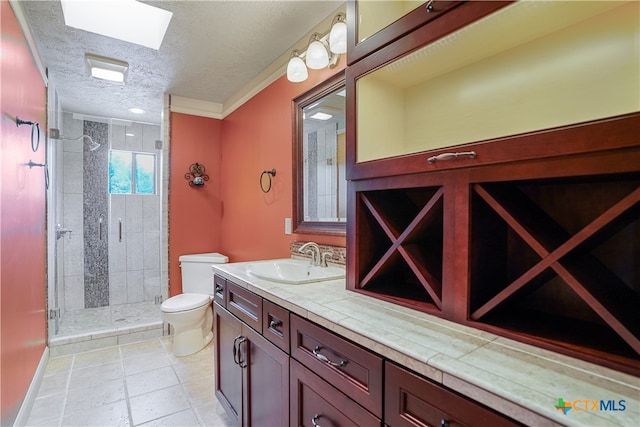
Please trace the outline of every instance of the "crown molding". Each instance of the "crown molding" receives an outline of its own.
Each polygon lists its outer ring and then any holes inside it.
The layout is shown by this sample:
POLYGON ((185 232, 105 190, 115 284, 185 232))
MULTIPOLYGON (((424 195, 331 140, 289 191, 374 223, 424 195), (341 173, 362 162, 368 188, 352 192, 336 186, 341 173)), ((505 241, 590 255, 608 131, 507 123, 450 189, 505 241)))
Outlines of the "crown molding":
POLYGON ((223 104, 178 96, 171 95, 169 108, 171 112, 181 113, 218 119, 223 119, 223 104))
POLYGON ((302 51, 306 50, 308 42, 312 34, 317 32, 322 34, 330 28, 334 17, 339 13, 346 14, 346 2, 334 11, 288 49, 270 65, 262 71, 246 85, 222 104, 175 96, 171 95, 171 102, 170 111, 220 119, 223 119, 237 109, 271 84, 286 74, 287 65, 292 51, 295 50, 302 51))

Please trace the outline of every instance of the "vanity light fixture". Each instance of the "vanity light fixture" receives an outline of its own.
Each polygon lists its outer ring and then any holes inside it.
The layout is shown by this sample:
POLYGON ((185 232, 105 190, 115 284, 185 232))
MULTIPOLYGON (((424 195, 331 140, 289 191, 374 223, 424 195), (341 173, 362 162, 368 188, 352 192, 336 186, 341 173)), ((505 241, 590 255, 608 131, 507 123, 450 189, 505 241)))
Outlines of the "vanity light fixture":
POLYGON ((92 77, 117 83, 124 84, 125 79, 128 69, 128 63, 114 59, 91 54, 85 54, 85 59, 89 72, 92 77))
POLYGON ((308 72, 303 59, 299 56, 299 52, 296 50, 294 50, 291 55, 290 59, 287 66, 287 77, 289 81, 294 82, 302 82, 308 78, 308 72))
POLYGON ((321 69, 327 67, 329 64, 329 53, 326 46, 320 39, 318 33, 314 33, 311 37, 310 42, 307 49, 306 56, 306 64, 308 68, 313 69, 321 69))
POLYGON ((335 54, 342 54, 347 52, 347 26, 344 20, 344 15, 338 14, 333 18, 332 25, 329 36, 329 44, 331 52, 335 54))
POLYGON ((346 53, 347 38, 345 18, 345 14, 337 14, 332 21, 332 26, 329 32, 323 35, 317 33, 313 33, 308 43, 306 50, 302 52, 295 50, 292 53, 287 66, 287 79, 292 82, 301 82, 307 79, 308 75, 307 69, 321 69, 326 67, 335 68, 341 54, 346 53))

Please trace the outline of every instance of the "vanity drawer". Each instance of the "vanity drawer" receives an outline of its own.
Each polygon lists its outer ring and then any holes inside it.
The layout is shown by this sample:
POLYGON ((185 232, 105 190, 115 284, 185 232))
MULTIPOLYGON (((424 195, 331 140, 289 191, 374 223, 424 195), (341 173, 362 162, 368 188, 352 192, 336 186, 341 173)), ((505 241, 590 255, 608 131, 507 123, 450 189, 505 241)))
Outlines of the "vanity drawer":
POLYGON ((226 309, 252 328, 262 334, 262 322, 263 310, 261 297, 243 288, 228 280, 226 282, 226 309))
POLYGON ((225 288, 226 290, 226 280, 222 276, 214 275, 214 301, 223 307, 226 307, 225 288))
POLYGON ((390 426, 399 427, 426 426, 424 425, 457 427, 468 426, 490 426, 494 427, 519 426, 516 422, 439 385, 395 365, 387 362, 385 368, 386 372, 385 389, 385 422, 390 426))
POLYGON ((382 358, 310 322, 291 313, 291 356, 328 382, 377 416, 382 417, 383 373, 383 362, 382 358))
POLYGON ((356 403, 348 396, 342 393, 294 360, 290 361, 290 426, 339 426, 343 427, 352 426, 356 427, 363 426, 381 426, 381 421, 356 403))
POLYGON ((262 323, 263 336, 289 355, 290 350, 290 340, 289 317, 289 311, 268 300, 263 300, 263 325, 262 323))

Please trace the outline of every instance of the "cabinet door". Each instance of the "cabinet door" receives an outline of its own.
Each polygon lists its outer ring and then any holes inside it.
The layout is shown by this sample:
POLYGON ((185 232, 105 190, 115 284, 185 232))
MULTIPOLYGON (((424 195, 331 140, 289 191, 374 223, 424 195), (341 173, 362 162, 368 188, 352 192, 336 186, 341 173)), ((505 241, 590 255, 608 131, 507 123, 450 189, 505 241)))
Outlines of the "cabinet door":
POLYGON ((547 139, 549 132, 582 123, 596 122, 638 113, 640 51, 634 48, 637 35, 638 2, 534 2, 515 2, 500 10, 501 4, 488 1, 471 1, 457 7, 431 23, 424 25, 347 68, 345 76, 347 125, 347 180, 418 172, 462 168, 542 157, 556 156, 629 146, 615 138, 586 143, 582 140, 564 140, 560 145, 547 139), (567 61, 567 52, 591 52, 579 61, 567 61), (602 40, 610 40, 611 49, 596 51, 592 47, 602 40), (554 16, 554 25, 541 26, 540 22, 554 16))
POLYGON ((294 360, 291 360, 291 405, 290 426, 322 426, 326 427, 369 426, 381 426, 380 420, 354 402, 353 400, 336 389, 306 368, 294 360))
POLYGON ((243 359, 246 355, 246 362, 243 369, 243 386, 244 392, 243 425, 254 426, 286 426, 289 422, 289 358, 287 354, 250 328, 243 324, 242 335, 248 339, 242 344, 243 359))
POLYGON ((387 362, 385 366, 386 371, 385 394, 385 422, 389 427, 433 426, 450 427, 473 426, 490 426, 495 427, 520 425, 472 401, 397 366, 387 362))
POLYGON ((224 309, 217 304, 214 304, 215 330, 215 395, 230 416, 235 420, 239 426, 242 412, 242 371, 240 367, 236 362, 236 353, 238 342, 237 337, 241 336, 242 329, 240 321, 224 309))
POLYGON ((453 8, 464 3, 463 1, 423 1, 419 0, 405 1, 390 0, 382 1, 358 1, 352 0, 347 3, 348 35, 348 64, 351 65, 372 52, 420 26, 435 20, 453 8))

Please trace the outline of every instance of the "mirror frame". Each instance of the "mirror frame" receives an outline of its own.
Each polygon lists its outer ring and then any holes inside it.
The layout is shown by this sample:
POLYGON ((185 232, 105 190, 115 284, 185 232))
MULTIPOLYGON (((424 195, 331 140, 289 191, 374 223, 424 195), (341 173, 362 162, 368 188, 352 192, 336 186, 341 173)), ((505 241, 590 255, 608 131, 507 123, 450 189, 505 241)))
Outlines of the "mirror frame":
POLYGON ((304 180, 303 153, 303 109, 316 102, 340 88, 345 86, 345 74, 343 70, 292 100, 292 146, 293 198, 292 220, 294 228, 293 232, 301 234, 318 234, 325 235, 346 236, 346 222, 304 221, 304 180))

